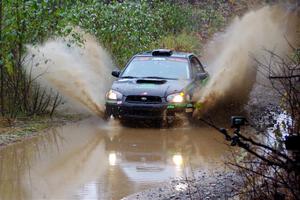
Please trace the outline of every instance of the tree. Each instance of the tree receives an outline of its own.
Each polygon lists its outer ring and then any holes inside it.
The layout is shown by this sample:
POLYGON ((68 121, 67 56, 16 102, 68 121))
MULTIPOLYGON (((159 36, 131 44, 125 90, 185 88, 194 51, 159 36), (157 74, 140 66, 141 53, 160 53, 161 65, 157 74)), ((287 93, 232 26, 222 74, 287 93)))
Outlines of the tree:
MULTIPOLYGON (((287 118, 272 132, 266 130, 266 132, 256 131, 257 134, 253 134, 254 130, 247 131, 252 135, 244 132, 248 129, 243 129, 243 133, 240 132, 240 128, 238 125, 233 133, 229 133, 229 131, 223 128, 219 128, 213 123, 204 119, 200 120, 213 127, 223 134, 227 140, 231 142, 231 146, 237 146, 241 148, 243 153, 239 155, 234 154, 235 160, 227 163, 237 169, 241 176, 245 187, 241 193, 243 198, 248 199, 300 199, 300 154, 299 143, 300 90, 300 53, 299 48, 294 48, 291 44, 294 54, 284 57, 280 56, 272 51, 266 51, 270 56, 268 62, 262 62, 256 59, 260 73, 264 72, 265 77, 269 80, 270 84, 275 92, 279 94, 281 100, 280 102, 281 112, 287 112, 287 118), (294 143, 292 148, 288 147, 289 145, 287 141, 294 143)), ((251 124, 255 129, 255 124, 251 124)))

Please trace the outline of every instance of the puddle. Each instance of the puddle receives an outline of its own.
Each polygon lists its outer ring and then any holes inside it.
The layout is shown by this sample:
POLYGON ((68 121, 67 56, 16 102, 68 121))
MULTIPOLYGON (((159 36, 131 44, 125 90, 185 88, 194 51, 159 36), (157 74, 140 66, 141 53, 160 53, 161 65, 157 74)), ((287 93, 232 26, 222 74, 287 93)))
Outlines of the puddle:
POLYGON ((118 199, 137 192, 157 186, 175 177, 184 176, 193 169, 212 170, 222 166, 222 161, 226 148, 222 135, 209 128, 196 128, 186 127, 170 129, 150 129, 124 128, 114 123, 107 124, 94 118, 50 130, 49 133, 31 140, 11 146, 0 151, 0 199, 81 199, 118 199))

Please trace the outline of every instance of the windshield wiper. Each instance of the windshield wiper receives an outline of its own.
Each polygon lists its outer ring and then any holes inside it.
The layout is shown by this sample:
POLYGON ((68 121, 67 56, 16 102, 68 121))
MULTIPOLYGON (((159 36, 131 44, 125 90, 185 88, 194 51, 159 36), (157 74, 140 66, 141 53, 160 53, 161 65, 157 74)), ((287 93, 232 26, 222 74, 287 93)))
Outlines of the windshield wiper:
POLYGON ((138 78, 139 77, 129 76, 123 76, 119 78, 126 78, 130 79, 134 78, 138 78))
POLYGON ((147 77, 141 77, 143 78, 147 78, 160 79, 164 79, 177 80, 174 78, 169 78, 163 77, 153 76, 149 76, 147 77))

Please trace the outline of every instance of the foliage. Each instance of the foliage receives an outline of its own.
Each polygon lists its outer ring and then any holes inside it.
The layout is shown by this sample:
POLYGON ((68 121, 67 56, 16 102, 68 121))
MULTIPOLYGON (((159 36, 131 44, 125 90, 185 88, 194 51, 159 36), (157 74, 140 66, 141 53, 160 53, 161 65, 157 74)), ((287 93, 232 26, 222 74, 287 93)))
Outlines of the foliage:
MULTIPOLYGON (((52 95, 42 93, 40 87, 35 85, 30 77, 26 76, 22 66, 24 62, 24 54, 26 50, 26 44, 34 44, 41 43, 51 36, 68 34, 65 29, 61 28, 66 26, 66 21, 64 20, 68 5, 62 6, 58 3, 53 1, 25 1, 15 0, 9 1, 8 0, 0 2, 0 23, 1 27, 0 32, 0 61, 1 89, 0 93, 1 97, 1 115, 12 119, 21 113, 30 114, 44 112, 47 106, 51 104, 52 95), (38 97, 36 93, 40 93, 38 97)), ((57 102, 57 95, 54 99, 55 105, 57 102)))
POLYGON ((295 145, 300 135, 300 97, 299 93, 300 87, 299 83, 300 77, 300 69, 299 48, 296 48, 291 45, 293 52, 292 56, 281 56, 272 51, 266 50, 270 57, 266 63, 256 60, 260 71, 264 71, 267 78, 274 92, 279 95, 281 100, 280 105, 281 109, 285 111, 286 117, 280 117, 284 119, 276 119, 277 123, 276 128, 265 130, 263 140, 243 134, 235 132, 235 137, 237 137, 237 144, 249 154, 240 161, 231 164, 236 167, 241 175, 244 179, 245 187, 243 191, 245 199, 299 199, 300 195, 300 170, 299 166, 300 160, 299 148, 287 144, 292 141, 295 145))
POLYGON ((98 1, 91 1, 80 3, 70 11, 69 20, 73 22, 74 25, 79 26, 86 31, 97 37, 100 41, 110 52, 119 66, 124 66, 126 62, 132 55, 141 51, 148 50, 152 42, 157 40, 162 36, 172 33, 176 33, 185 28, 187 22, 186 11, 177 5, 174 5, 167 3, 154 2, 151 4, 144 0, 135 2, 131 1, 126 1, 122 3, 115 1, 109 4, 105 4, 98 1))
POLYGON ((1 41, 1 53, 3 62, 8 68, 20 63, 15 62, 21 62, 22 56, 25 50, 25 44, 35 44, 44 42, 48 37, 60 34, 68 34, 68 30, 62 29, 66 26, 66 21, 63 21, 67 7, 61 7, 58 3, 49 1, 24 1, 16 0, 8 1, 2 1, 2 11, 3 15, 1 20, 2 22, 1 30, 2 34, 1 41))
MULTIPOLYGON (((40 44, 52 37, 66 37, 72 42, 83 44, 82 37, 73 29, 78 27, 95 36, 99 41, 111 54, 116 64, 121 67, 125 65, 128 59, 136 53, 154 48, 166 47, 184 51, 191 51, 199 53, 200 45, 197 40, 208 36, 224 24, 223 14, 219 14, 221 4, 203 4, 196 6, 186 3, 181 3, 173 1, 151 0, 153 1, 139 0, 111 1, 88 0, 80 1, 68 0, 64 1, 30 0, 23 1, 19 0, 5 0, 0 2, 0 81, 0 109, 2 116, 8 115, 12 118, 20 114, 36 114, 41 111, 36 110, 36 106, 47 100, 35 96, 44 94, 43 89, 33 83, 34 77, 27 78, 22 67, 27 44, 40 44), (199 32, 201 37, 195 34, 199 32)), ((55 103, 58 97, 51 95, 51 102, 55 103)), ((52 106, 57 107, 56 103, 52 106)))
POLYGON ((198 31, 202 33, 202 37, 207 38, 217 31, 220 27, 224 26, 225 22, 225 18, 222 15, 218 9, 216 9, 212 6, 208 6, 204 9, 194 8, 191 9, 191 18, 190 23, 193 24, 192 29, 194 31, 198 31))
POLYGON ((242 147, 248 152, 248 156, 244 158, 241 162, 233 163, 238 169, 244 179, 245 187, 243 192, 246 194, 247 198, 256 199, 299 199, 300 193, 300 173, 299 162, 300 164, 299 148, 287 144, 291 141, 295 144, 300 135, 300 94, 299 96, 300 87, 299 83, 300 77, 299 45, 297 48, 290 44, 291 50, 293 51, 292 55, 285 56, 281 56, 270 50, 266 50, 269 58, 266 63, 256 59, 259 70, 264 72, 265 76, 274 92, 280 97, 280 106, 286 115, 283 119, 277 119, 277 125, 273 129, 265 130, 264 140, 255 139, 251 138, 245 134, 238 135, 241 142, 248 145, 248 148, 242 147))
POLYGON ((279 55, 272 51, 267 51, 270 56, 267 64, 261 62, 257 60, 259 68, 267 73, 266 77, 268 78, 271 85, 274 91, 280 95, 281 101, 281 108, 287 112, 291 119, 286 121, 284 125, 290 134, 300 134, 300 87, 299 83, 300 77, 300 69, 299 48, 291 47, 293 51, 292 56, 283 57, 279 55))
POLYGON ((168 35, 163 37, 157 41, 156 40, 153 44, 153 48, 157 48, 157 47, 170 49, 179 51, 192 52, 199 55, 201 54, 200 49, 201 51, 201 43, 199 39, 199 36, 195 33, 191 33, 189 34, 185 32, 183 32, 177 35, 168 35))
MULTIPOLYGON (((224 17, 220 14, 221 6, 216 7, 208 5, 195 6, 188 4, 178 4, 170 2, 166 2, 155 0, 150 2, 145 0, 135 1, 125 1, 121 3, 117 1, 113 1, 108 4, 94 0, 89 0, 72 7, 69 11, 68 21, 74 25, 80 27, 98 38, 105 48, 109 50, 118 66, 123 67, 129 58, 133 55, 139 52, 151 49, 155 43, 159 45, 158 41, 163 37, 166 39, 179 36, 178 40, 184 40, 185 45, 188 38, 192 39, 192 35, 185 34, 185 32, 200 32, 201 38, 207 38, 218 29, 223 26, 225 22, 224 17)), ((195 48, 187 48, 190 49, 195 50, 195 48)), ((160 46, 156 46, 158 49, 160 46)))

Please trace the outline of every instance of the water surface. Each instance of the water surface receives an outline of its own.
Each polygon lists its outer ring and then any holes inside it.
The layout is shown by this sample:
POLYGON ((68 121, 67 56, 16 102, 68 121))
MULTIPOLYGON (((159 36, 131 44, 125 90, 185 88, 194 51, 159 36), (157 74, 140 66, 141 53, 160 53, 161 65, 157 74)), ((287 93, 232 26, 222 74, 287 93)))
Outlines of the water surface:
POLYGON ((183 127, 167 129, 132 128, 121 127, 116 123, 105 123, 98 119, 92 118, 80 122, 49 130, 46 134, 21 143, 10 146, 0 151, 0 199, 6 200, 15 199, 81 199, 118 199, 137 192, 157 186, 175 177, 183 177, 193 169, 211 170, 220 167, 227 148, 223 143, 223 137, 212 129, 205 127, 183 127))

